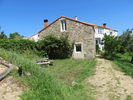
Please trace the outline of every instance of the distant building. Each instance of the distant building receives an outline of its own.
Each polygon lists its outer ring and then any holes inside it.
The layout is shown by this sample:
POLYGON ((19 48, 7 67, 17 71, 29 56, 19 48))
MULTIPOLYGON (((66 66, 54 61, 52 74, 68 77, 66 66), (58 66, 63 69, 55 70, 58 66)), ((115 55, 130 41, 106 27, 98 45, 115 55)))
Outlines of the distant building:
POLYGON ((24 36, 23 39, 27 39, 29 38, 24 36))

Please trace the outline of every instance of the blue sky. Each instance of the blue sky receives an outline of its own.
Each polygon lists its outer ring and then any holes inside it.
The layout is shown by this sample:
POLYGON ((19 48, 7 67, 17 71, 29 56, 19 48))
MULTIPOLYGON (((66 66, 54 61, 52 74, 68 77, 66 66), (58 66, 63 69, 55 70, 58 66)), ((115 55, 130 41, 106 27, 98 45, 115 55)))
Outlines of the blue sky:
POLYGON ((0 23, 1 29, 0 31, 4 31, 4 32, 8 37, 10 33, 18 32, 21 35, 25 35, 23 36, 29 37, 35 34, 43 28, 44 28, 44 24, 43 20, 48 18, 48 25, 62 15, 70 18, 74 18, 74 16, 78 16, 78 20, 82 21, 99 25, 103 25, 103 23, 107 23, 107 27, 117 30, 118 30, 118 35, 121 35, 123 31, 124 31, 129 28, 133 28, 133 0, 0 0, 0 23))

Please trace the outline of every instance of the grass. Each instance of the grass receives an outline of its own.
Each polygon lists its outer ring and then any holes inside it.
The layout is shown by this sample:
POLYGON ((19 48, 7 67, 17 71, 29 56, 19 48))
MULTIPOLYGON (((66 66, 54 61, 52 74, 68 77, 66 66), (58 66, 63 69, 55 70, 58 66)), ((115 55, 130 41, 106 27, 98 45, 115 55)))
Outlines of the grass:
MULTIPOLYGON (((64 60, 54 60, 54 66, 52 66, 48 68, 47 67, 48 72, 53 73, 53 75, 56 75, 60 81, 64 84, 68 85, 72 89, 74 90, 74 96, 76 96, 80 97, 80 99, 78 98, 80 100, 86 98, 88 98, 92 100, 94 99, 94 97, 90 95, 86 95, 90 92, 90 94, 93 94, 94 90, 91 89, 92 86, 86 90, 87 89, 83 88, 87 86, 91 84, 86 84, 84 81, 87 77, 93 75, 95 71, 95 67, 94 66, 96 65, 96 61, 86 60, 79 59, 79 60, 70 59, 66 59, 64 60)), ((68 100, 70 99, 68 98, 67 98, 68 100)))
POLYGON ((78 60, 70 59, 67 59, 63 60, 54 60, 54 64, 56 64, 52 67, 50 67, 47 69, 50 73, 54 73, 53 74, 58 76, 60 80, 61 80, 65 83, 67 84, 71 84, 73 81, 77 82, 81 82, 87 77, 93 74, 94 74, 94 66, 96 65, 96 61, 86 60, 81 60, 83 59, 78 60))
POLYGON ((96 63, 96 61, 82 60, 64 59, 66 60, 55 60, 54 66, 51 66, 47 68, 41 66, 36 64, 34 61, 34 59, 38 56, 29 56, 26 54, 25 53, 26 56, 18 54, 17 54, 14 52, 7 51, 2 49, 0 49, 0 57, 12 63, 17 66, 20 65, 22 65, 23 71, 32 73, 28 76, 19 76, 17 69, 12 70, 11 73, 14 77, 16 77, 19 81, 20 82, 25 85, 29 88, 29 91, 25 90, 21 96, 20 96, 22 100, 86 100, 86 98, 88 98, 92 100, 94 99, 94 97, 90 95, 87 95, 86 92, 87 92, 94 93, 89 91, 91 91, 91 89, 86 90, 85 91, 84 86, 88 85, 83 82, 84 79, 90 75, 92 75, 94 71, 94 67, 96 63), (73 82, 73 86, 72 84, 73 82))
POLYGON ((132 57, 128 54, 130 53, 120 54, 122 53, 118 53, 114 55, 107 55, 105 57, 104 55, 105 59, 111 60, 114 64, 112 64, 113 68, 117 70, 123 71, 126 75, 130 75, 133 79, 133 64, 131 63, 130 62, 132 57), (115 64, 117 65, 114 65, 115 64))

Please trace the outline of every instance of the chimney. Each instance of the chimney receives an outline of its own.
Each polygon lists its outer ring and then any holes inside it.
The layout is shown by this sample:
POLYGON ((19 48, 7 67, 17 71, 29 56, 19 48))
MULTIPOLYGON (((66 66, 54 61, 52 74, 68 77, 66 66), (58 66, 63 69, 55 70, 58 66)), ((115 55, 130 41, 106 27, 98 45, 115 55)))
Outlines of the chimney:
POLYGON ((77 20, 77 16, 76 15, 74 19, 77 20))
POLYGON ((106 28, 106 23, 104 23, 103 26, 104 27, 106 28))
POLYGON ((48 20, 46 18, 44 21, 44 28, 48 26, 48 20))

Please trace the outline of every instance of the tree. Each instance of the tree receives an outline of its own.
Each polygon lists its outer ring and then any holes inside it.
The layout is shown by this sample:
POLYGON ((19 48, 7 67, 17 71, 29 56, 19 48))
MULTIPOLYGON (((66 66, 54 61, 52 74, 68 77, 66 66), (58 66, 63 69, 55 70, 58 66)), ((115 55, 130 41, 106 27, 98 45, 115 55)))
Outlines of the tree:
POLYGON ((121 50, 122 46, 120 45, 122 44, 118 39, 118 37, 112 36, 105 34, 103 39, 102 39, 104 46, 105 51, 110 54, 112 53, 116 53, 116 52, 121 50))
POLYGON ((131 63, 133 63, 133 36, 132 31, 133 29, 129 30, 131 29, 127 29, 127 30, 123 32, 123 33, 119 38, 119 39, 121 42, 124 48, 125 47, 127 49, 127 53, 128 51, 131 56, 132 56, 131 63))
POLYGON ((0 38, 1 39, 7 39, 7 37, 4 33, 4 31, 1 31, 0 38))
POLYGON ((10 39, 18 39, 16 40, 21 39, 23 38, 23 36, 19 36, 21 35, 17 32, 13 32, 15 33, 10 33, 9 38, 10 39))

